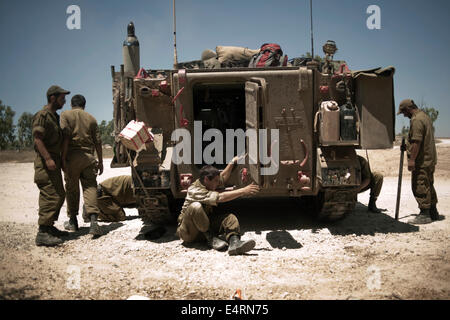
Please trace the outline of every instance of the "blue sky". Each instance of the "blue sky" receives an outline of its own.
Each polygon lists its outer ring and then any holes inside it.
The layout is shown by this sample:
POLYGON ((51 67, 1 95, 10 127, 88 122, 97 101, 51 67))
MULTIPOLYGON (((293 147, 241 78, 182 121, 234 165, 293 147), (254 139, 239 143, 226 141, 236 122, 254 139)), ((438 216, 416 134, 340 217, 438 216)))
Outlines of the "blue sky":
MULTIPOLYGON (((122 62, 122 43, 126 36, 126 27, 130 20, 134 22, 141 49, 141 66, 154 69, 169 69, 173 64, 172 1, 136 0, 123 1, 115 0, 54 0, 24 1, 0 0, 0 38, 2 42, 0 49, 0 99, 16 111, 15 121, 24 112, 36 113, 46 102, 45 92, 51 84, 57 84, 75 94, 80 93, 87 98, 87 110, 100 121, 112 119, 112 96, 110 66, 115 65, 117 70, 122 62), (81 10, 81 30, 70 30, 66 28, 67 6, 77 4, 81 10)), ((403 98, 411 98, 439 110, 440 114, 436 124, 436 135, 450 137, 450 109, 448 105, 450 98, 450 40, 450 1, 393 0, 389 1, 314 0, 314 17, 315 53, 322 55, 322 44, 329 39, 335 40, 339 49, 334 58, 347 61, 352 70, 395 65, 395 96, 396 106, 403 98), (368 5, 377 4, 381 10, 381 30, 369 30, 366 25, 368 5)), ((207 48, 214 50, 217 45, 243 46, 255 49, 265 42, 279 43, 285 53, 292 59, 310 50, 309 0, 247 1, 177 0, 177 35, 178 61, 200 60, 201 52, 207 48)), ((408 118, 396 117, 396 130, 409 123, 408 118)), ((64 109, 70 107, 70 95, 64 109)))

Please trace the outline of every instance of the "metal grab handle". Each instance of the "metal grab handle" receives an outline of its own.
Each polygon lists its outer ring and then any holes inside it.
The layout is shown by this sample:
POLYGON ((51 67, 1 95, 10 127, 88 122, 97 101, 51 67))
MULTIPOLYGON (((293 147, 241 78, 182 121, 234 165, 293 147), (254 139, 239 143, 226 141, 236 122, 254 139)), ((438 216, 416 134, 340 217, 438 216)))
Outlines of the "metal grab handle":
MULTIPOLYGON (((189 123, 188 119, 184 118, 183 115, 183 106, 180 102, 180 127, 187 127, 189 123)), ((172 98, 172 103, 175 104, 175 102, 179 96, 180 96, 183 91, 185 87, 182 87, 177 93, 173 99, 172 98)))
POLYGON ((300 167, 304 167, 309 157, 309 153, 306 145, 303 139, 300 139, 300 141, 302 145, 305 155, 304 159, 303 160, 300 164, 300 167))
POLYGON ((302 145, 303 150, 305 154, 305 155, 304 159, 300 162, 300 160, 286 160, 280 161, 281 164, 286 165, 298 164, 299 163, 300 168, 303 168, 306 164, 309 158, 309 153, 306 145, 303 139, 300 139, 300 141, 302 145))
POLYGON ((177 93, 173 99, 172 98, 172 103, 176 103, 175 102, 179 96, 184 90, 184 87, 182 87, 177 93))
POLYGON ((320 110, 316 112, 314 119, 314 132, 317 133, 317 127, 319 119, 320 114, 320 110))
POLYGON ((183 106, 184 105, 180 104, 180 126, 183 127, 187 127, 189 123, 189 121, 185 118, 183 116, 183 106))

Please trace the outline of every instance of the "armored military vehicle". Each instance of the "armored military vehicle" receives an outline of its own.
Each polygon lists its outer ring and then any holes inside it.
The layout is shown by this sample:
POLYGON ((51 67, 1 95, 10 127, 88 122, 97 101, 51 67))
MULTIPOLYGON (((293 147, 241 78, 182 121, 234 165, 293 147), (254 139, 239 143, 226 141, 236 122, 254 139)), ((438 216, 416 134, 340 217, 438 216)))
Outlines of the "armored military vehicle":
POLYGON ((183 200, 190 185, 198 176, 200 168, 207 163, 205 154, 216 160, 212 164, 222 170, 233 156, 244 154, 242 162, 235 167, 227 186, 228 190, 254 183, 260 185, 261 191, 255 198, 287 197, 306 198, 313 200, 315 213, 319 219, 330 221, 340 219, 355 208, 357 192, 361 182, 360 166, 356 154, 356 149, 376 149, 393 148, 395 118, 393 85, 394 67, 351 72, 344 61, 333 61, 333 55, 337 49, 334 41, 328 41, 323 47, 326 56, 321 63, 310 59, 293 59, 285 66, 251 68, 221 63, 206 67, 203 60, 181 63, 169 70, 140 70, 136 76, 138 63, 133 55, 136 45, 133 29, 124 45, 124 62, 133 65, 127 69, 122 65, 119 73, 112 66, 115 133, 115 154, 111 167, 130 165, 140 214, 145 220, 160 223, 177 216, 177 205, 183 200), (146 150, 136 152, 126 149, 118 137, 121 131, 131 119, 143 122, 153 132, 154 140, 146 144, 146 150), (252 131, 257 134, 246 134, 244 144, 235 143, 233 148, 226 150, 215 148, 217 140, 238 139, 233 133, 252 131), (180 152, 179 143, 192 147, 190 151, 185 148, 180 152))

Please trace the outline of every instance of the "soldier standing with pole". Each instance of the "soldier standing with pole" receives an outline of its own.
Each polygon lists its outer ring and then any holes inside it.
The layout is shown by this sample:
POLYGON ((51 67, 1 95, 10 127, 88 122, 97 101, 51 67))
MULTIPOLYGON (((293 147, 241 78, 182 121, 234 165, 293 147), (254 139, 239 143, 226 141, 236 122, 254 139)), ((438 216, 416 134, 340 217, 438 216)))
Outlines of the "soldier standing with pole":
POLYGON ((408 170, 411 171, 411 178, 412 190, 418 204, 420 211, 419 215, 413 219, 408 221, 408 223, 417 224, 426 224, 438 219, 439 216, 436 205, 438 201, 436 192, 434 188, 434 174, 437 158, 432 121, 425 112, 419 109, 411 99, 405 99, 400 104, 397 115, 402 114, 406 117, 410 118, 410 129, 406 147, 408 158, 408 170))

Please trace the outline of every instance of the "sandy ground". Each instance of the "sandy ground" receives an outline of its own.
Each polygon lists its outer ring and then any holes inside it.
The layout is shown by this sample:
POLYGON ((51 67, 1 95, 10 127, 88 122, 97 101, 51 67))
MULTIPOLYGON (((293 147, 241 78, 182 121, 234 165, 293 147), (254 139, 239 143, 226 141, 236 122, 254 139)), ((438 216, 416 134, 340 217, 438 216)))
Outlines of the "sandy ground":
MULTIPOLYGON (((233 203, 233 210, 240 219, 245 239, 255 239, 256 249, 244 256, 230 256, 226 253, 209 250, 202 244, 186 247, 174 235, 174 226, 161 238, 154 241, 136 239, 142 224, 135 209, 127 209, 130 219, 120 223, 102 223, 106 235, 94 240, 88 234, 88 225, 79 220, 81 228, 79 232, 73 233, 62 246, 55 248, 36 247, 34 241, 37 230, 38 188, 33 184, 33 163, 0 163, 0 299, 126 299, 135 294, 155 299, 229 299, 236 289, 242 289, 245 299, 450 299, 450 220, 447 215, 450 210, 450 144, 444 143, 438 146, 439 159, 435 184, 440 201, 438 208, 444 219, 421 227, 406 224, 407 219, 418 210, 410 188, 410 176, 405 169, 399 222, 394 219, 399 153, 398 149, 369 152, 371 167, 387 175, 378 206, 388 210, 382 214, 367 213, 368 192, 359 195, 356 211, 342 220, 332 224, 320 224, 311 219, 306 209, 293 200, 239 200, 233 203)), ((109 169, 109 160, 105 160, 105 173, 99 177, 99 182, 111 176, 130 173, 130 169, 109 169)), ((61 229, 66 213, 64 205, 57 226, 61 229)))

